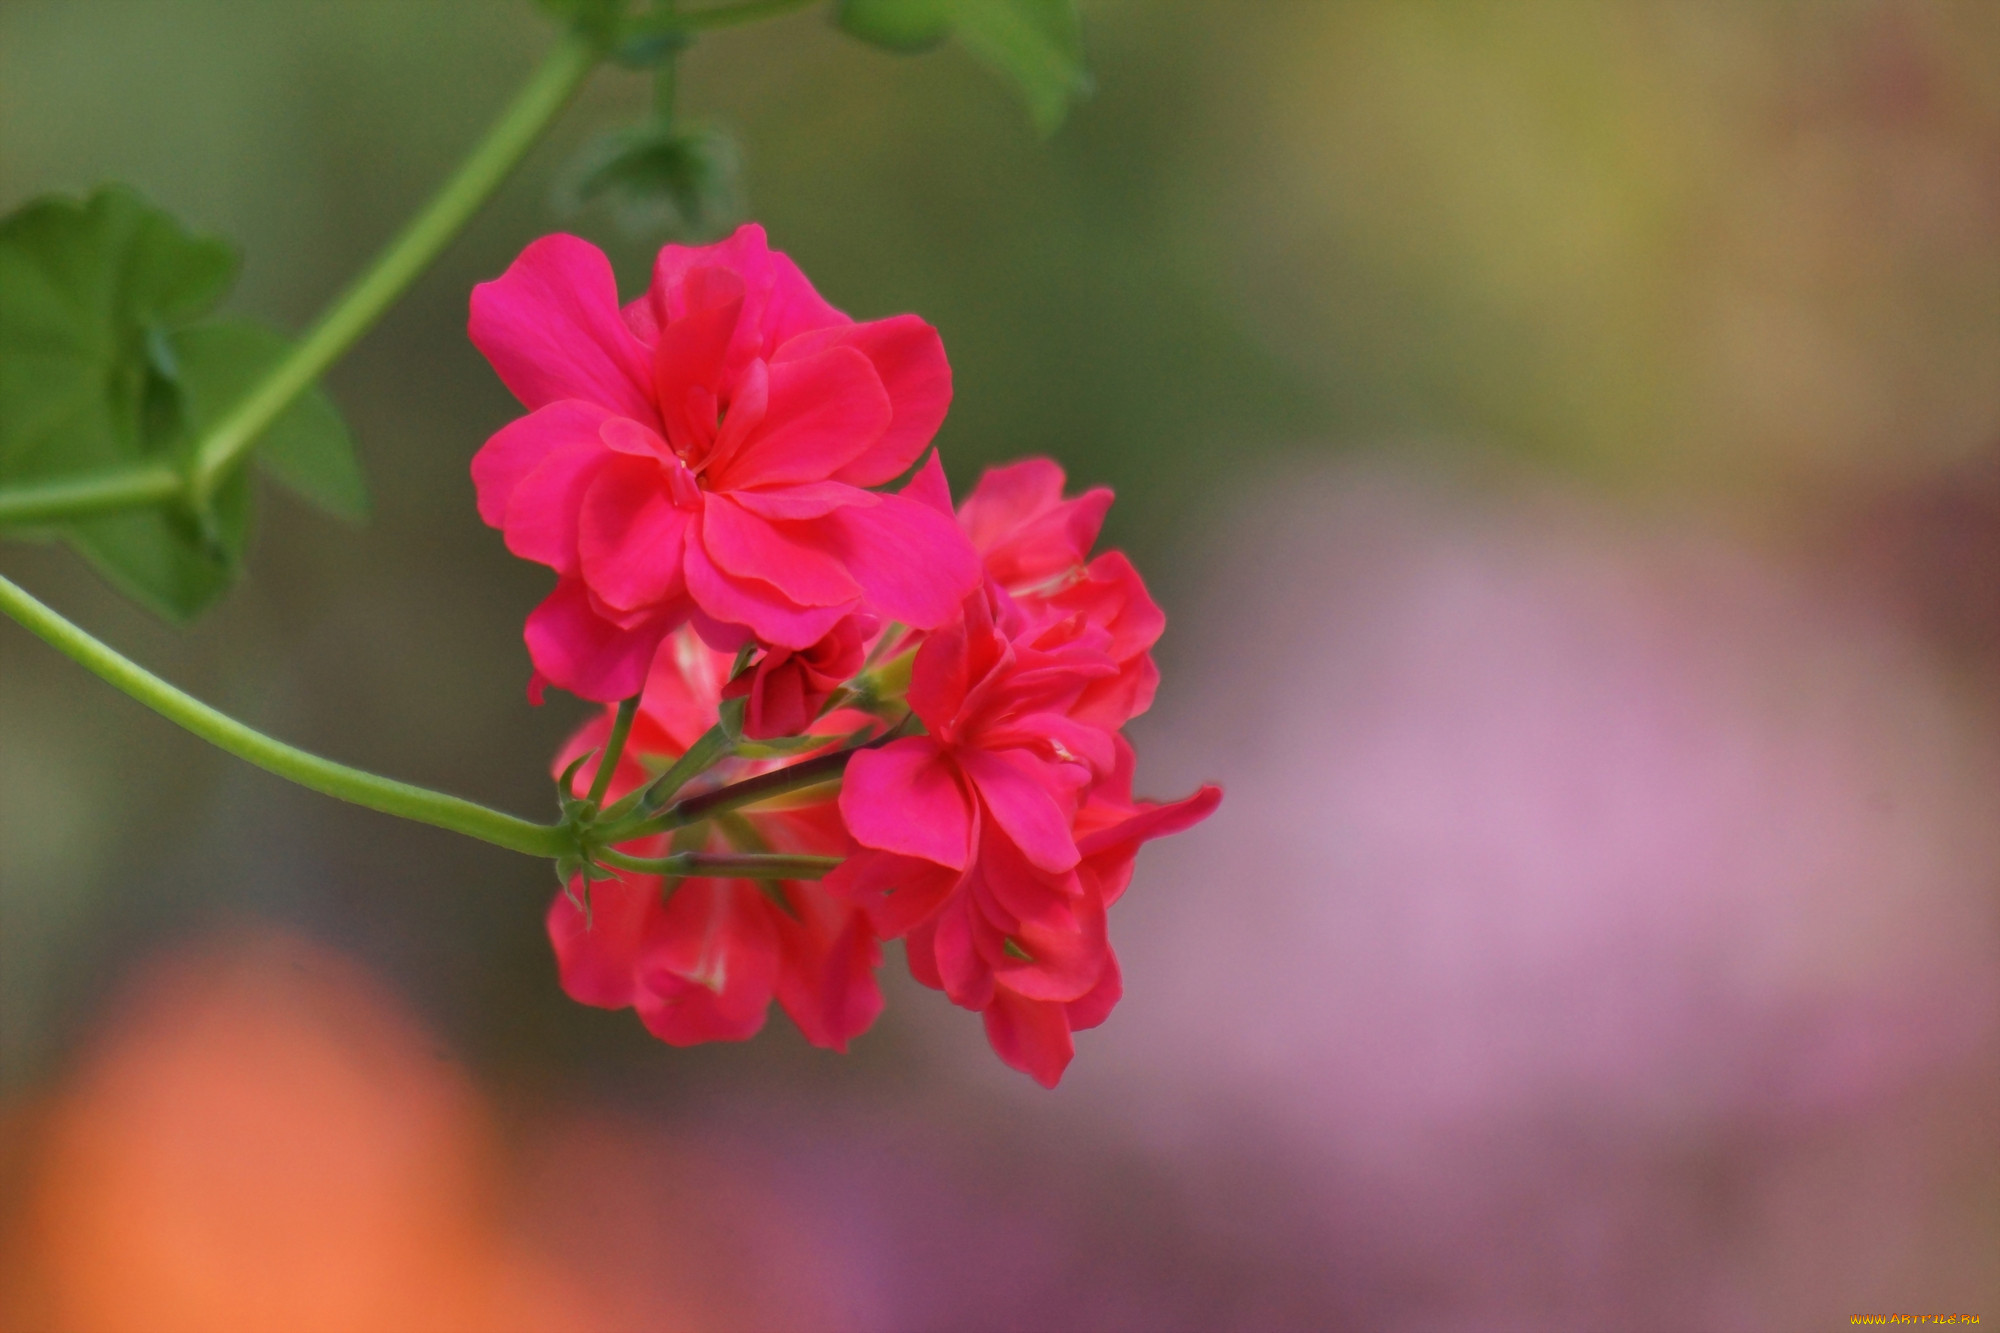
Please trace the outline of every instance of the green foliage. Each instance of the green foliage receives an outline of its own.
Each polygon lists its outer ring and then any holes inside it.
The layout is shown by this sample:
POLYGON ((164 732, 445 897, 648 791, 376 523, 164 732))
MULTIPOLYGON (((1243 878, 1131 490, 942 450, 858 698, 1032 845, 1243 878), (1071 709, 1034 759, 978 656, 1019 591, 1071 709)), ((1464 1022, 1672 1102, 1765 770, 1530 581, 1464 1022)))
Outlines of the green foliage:
MULTIPOLYGON (((235 320, 197 323, 227 292, 238 266, 234 249, 218 239, 193 235, 127 188, 104 187, 83 202, 54 196, 33 201, 0 222, 0 485, 53 481, 147 463, 184 464, 193 443, 285 349, 280 335, 235 320)), ((189 620, 222 594, 237 575, 250 521, 248 484, 240 473, 223 482, 205 515, 171 503, 45 525, 34 534, 65 537, 125 593, 172 620, 189 620)), ((313 390, 285 414, 259 444, 265 463, 281 480, 336 514, 356 518, 367 506, 345 430, 325 396, 313 390)))
POLYGON ((1062 124, 1071 102, 1089 94, 1093 87, 1083 60, 1081 25, 1074 0, 837 0, 834 22, 849 34, 878 47, 897 53, 922 52, 953 34, 968 51, 1017 85, 1039 132, 1049 135, 1062 124))
POLYGON ((0 222, 0 480, 33 480, 129 462, 149 453, 148 435, 170 426, 174 365, 164 337, 205 312, 227 291, 238 263, 231 247, 217 239, 191 236, 129 191, 114 186, 81 203, 61 197, 36 200, 0 222))
POLYGON ((716 127, 659 120, 608 131, 585 144, 557 189, 557 206, 572 213, 599 201, 605 204, 620 228, 637 237, 706 240, 721 234, 740 219, 743 207, 740 174, 740 156, 732 138, 716 127))
POLYGON ((950 35, 952 28, 951 0, 836 0, 835 23, 845 32, 876 47, 899 54, 913 54, 932 49, 950 35))
POLYGON ((562 22, 582 33, 602 46, 609 46, 617 39, 626 20, 627 5, 624 0, 538 0, 540 6, 562 22))
MULTIPOLYGON (((306 391, 272 422, 258 442, 255 455, 263 472, 302 499, 334 517, 355 523, 367 520, 370 510, 369 498, 350 435, 329 397, 316 387, 306 391)), ((189 402, 190 435, 196 435, 210 426, 286 354, 291 343, 284 335, 251 321, 230 319, 209 322, 176 334, 173 345, 181 363, 183 388, 189 402)))
POLYGON ((959 40, 971 53, 1015 82, 1039 131, 1046 136, 1060 127, 1072 102, 1091 93, 1093 86, 1083 60, 1081 23, 1073 0, 951 0, 959 40))

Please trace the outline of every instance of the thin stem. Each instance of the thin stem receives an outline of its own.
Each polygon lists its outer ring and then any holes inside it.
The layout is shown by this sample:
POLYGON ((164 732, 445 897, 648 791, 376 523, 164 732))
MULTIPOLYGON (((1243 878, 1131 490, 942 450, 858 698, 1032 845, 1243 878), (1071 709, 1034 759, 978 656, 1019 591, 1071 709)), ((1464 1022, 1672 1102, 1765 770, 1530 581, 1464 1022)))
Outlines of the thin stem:
POLYGON ((635 857, 607 849, 597 853, 597 860, 604 865, 636 872, 684 878, 696 877, 771 880, 819 880, 843 863, 841 857, 800 854, 681 852, 658 858, 635 857))
POLYGON ((725 730, 718 724, 707 731, 678 759, 648 786, 631 798, 632 804, 616 811, 622 814, 634 808, 647 809, 656 807, 671 799, 689 781, 705 772, 730 753, 733 744, 725 730))
POLYGON ((60 651, 117 688, 202 739, 269 772, 329 796, 392 815, 461 833, 517 852, 554 859, 573 851, 571 834, 559 827, 540 825, 447 794, 401 782, 319 757, 270 737, 210 707, 149 672, 84 631, 1 575, 0 610, 60 651))
POLYGON ((178 472, 163 463, 119 467, 0 488, 0 526, 21 525, 78 517, 163 502, 180 494, 184 483, 178 472))
POLYGON ((229 472, 273 421, 364 334, 465 225, 545 130, 591 70, 600 53, 589 37, 573 32, 554 48, 485 136, 417 216, 410 221, 280 362, 197 443, 188 480, 189 498, 200 510, 229 472))
POLYGON ((600 807, 612 780, 614 771, 621 757, 640 702, 640 696, 636 695, 619 703, 610 735, 600 758, 587 801, 593 811, 600 807))
POLYGON ((611 829, 604 834, 604 842, 619 842, 680 828, 724 813, 838 779, 854 755, 864 749, 876 748, 904 734, 900 727, 868 742, 746 779, 677 803, 652 817, 629 826, 611 829))

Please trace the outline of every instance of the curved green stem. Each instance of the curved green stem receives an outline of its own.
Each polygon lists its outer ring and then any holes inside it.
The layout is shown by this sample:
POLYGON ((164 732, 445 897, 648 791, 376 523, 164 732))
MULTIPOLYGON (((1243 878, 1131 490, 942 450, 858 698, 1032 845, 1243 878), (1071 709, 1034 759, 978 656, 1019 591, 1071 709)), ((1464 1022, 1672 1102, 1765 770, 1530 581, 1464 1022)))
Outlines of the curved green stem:
POLYGON ((612 780, 614 772, 620 760, 640 703, 640 695, 635 695, 619 703, 608 740, 600 757, 594 779, 586 801, 592 811, 600 808, 612 780))
POLYGON ((363 335, 441 251, 501 183, 565 105, 595 64, 601 52, 585 35, 572 33, 553 49, 486 135, 416 217, 396 236, 279 363, 196 444, 187 483, 190 500, 201 510, 233 467, 277 417, 363 335))
POLYGON ((448 794, 400 782, 320 757, 269 737, 197 700, 116 652, 1 575, 0 610, 73 660, 164 717, 219 748, 276 775, 329 796, 395 816, 447 829, 525 854, 553 858, 575 851, 571 834, 557 826, 536 824, 448 794))
POLYGON ((0 527, 66 519, 163 502, 180 494, 185 483, 178 471, 165 464, 126 466, 0 488, 0 527))

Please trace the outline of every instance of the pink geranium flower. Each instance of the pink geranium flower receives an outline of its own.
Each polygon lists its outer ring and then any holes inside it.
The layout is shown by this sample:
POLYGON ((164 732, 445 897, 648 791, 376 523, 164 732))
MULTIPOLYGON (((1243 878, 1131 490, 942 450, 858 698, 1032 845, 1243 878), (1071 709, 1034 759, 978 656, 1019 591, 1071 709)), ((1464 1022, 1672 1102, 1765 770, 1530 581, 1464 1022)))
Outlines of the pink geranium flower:
POLYGON ((540 679, 604 702, 636 694, 662 637, 689 622, 720 647, 751 639, 783 649, 808 650, 849 616, 866 612, 922 629, 946 623, 979 578, 978 562, 957 526, 917 499, 868 490, 903 474, 926 449, 951 401, 950 370, 935 329, 912 315, 857 324, 824 301, 786 255, 771 250, 754 223, 716 246, 663 248, 648 293, 621 310, 609 261, 588 242, 561 234, 534 241, 499 279, 474 288, 469 335, 530 413, 496 433, 472 463, 482 519, 504 531, 509 550, 555 569, 559 587, 529 618, 525 636, 540 679))
POLYGON ((1042 618, 1078 617, 1109 632, 1107 651, 1118 670, 1094 683, 1072 709, 1074 715, 1114 729, 1149 708, 1157 687, 1158 672, 1149 652, 1165 629, 1165 618, 1127 557, 1117 550, 1089 559, 1113 496, 1108 488, 1096 487, 1074 498, 1063 498, 1064 471, 1046 458, 1034 458, 986 471, 956 514, 991 578, 1010 593, 1025 613, 1042 618))
MULTIPOLYGON (((550 907, 547 923, 565 992, 580 1002, 606 1008, 632 1007, 653 1034, 673 1045, 748 1038, 761 1029, 773 998, 815 1045, 841 1050, 872 1023, 883 1003, 875 977, 881 949, 862 912, 812 882, 689 878, 671 888, 659 876, 620 872, 617 879, 589 884, 587 909, 580 876, 550 907)), ((713 722, 729 660, 683 629, 660 647, 610 792, 614 800, 683 753, 713 722)), ((674 850, 763 850, 838 855, 851 848, 832 799, 743 811, 736 818, 758 846, 737 846, 723 829, 708 828, 674 850)), ((584 753, 602 746, 611 727, 608 711, 574 735, 556 760, 558 774, 584 753)), ((670 850, 666 837, 656 837, 621 848, 635 855, 658 856, 670 850)), ((755 770, 738 765, 711 780, 733 780, 755 770)), ((587 762, 572 781, 586 790, 594 770, 587 762)))
POLYGON ((806 649, 767 648, 750 668, 724 686, 721 697, 746 699, 743 734, 759 740, 805 734, 833 694, 861 668, 878 626, 872 617, 856 616, 845 619, 818 642, 806 649))
POLYGON ((969 597, 960 623, 930 635, 916 654, 908 700, 928 733, 856 755, 847 768, 839 809, 859 849, 825 882, 828 891, 863 905, 879 934, 906 937, 912 975, 984 1015, 990 1040, 1004 1061, 1053 1087, 1073 1054, 1071 1030, 1100 1023, 1121 994, 1116 964, 1106 936, 1105 909, 1122 889, 1137 843, 1204 817, 1220 796, 1209 788, 1175 807, 1183 821, 1130 801, 1130 752, 1113 727, 1077 714, 1095 685, 1119 676, 1110 633, 1083 616, 1031 616, 999 587, 969 597))

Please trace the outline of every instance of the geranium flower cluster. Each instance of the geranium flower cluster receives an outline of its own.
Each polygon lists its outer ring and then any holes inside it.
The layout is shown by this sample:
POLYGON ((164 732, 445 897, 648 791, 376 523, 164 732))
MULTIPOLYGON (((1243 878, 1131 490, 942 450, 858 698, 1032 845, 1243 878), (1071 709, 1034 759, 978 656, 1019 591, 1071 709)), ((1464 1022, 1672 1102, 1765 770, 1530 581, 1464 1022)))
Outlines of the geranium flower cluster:
POLYGON ((554 765, 588 847, 547 918, 566 991, 584 1004, 634 1008, 650 1030, 673 1045, 745 1038, 758 1031, 774 998, 813 1043, 841 1050, 878 1015, 882 940, 902 938, 915 978, 983 1016, 991 1044, 1005 1062, 1054 1087, 1073 1054, 1072 1032, 1103 1022, 1123 990, 1105 924, 1143 842, 1194 825, 1218 804, 1214 786, 1170 804, 1136 800, 1125 724, 1151 704, 1163 616, 1122 553, 1091 554, 1112 493, 1065 497, 1062 469, 1041 458, 990 471, 956 511, 931 441, 951 401, 951 375, 937 331, 913 315, 856 323, 827 303, 752 224, 716 246, 664 248, 647 294, 621 308, 605 256, 573 236, 544 237, 472 297, 471 337, 530 413, 497 432, 472 462, 481 515, 517 554, 553 568, 558 585, 526 621, 534 698, 549 684, 609 706, 570 740, 554 765))

